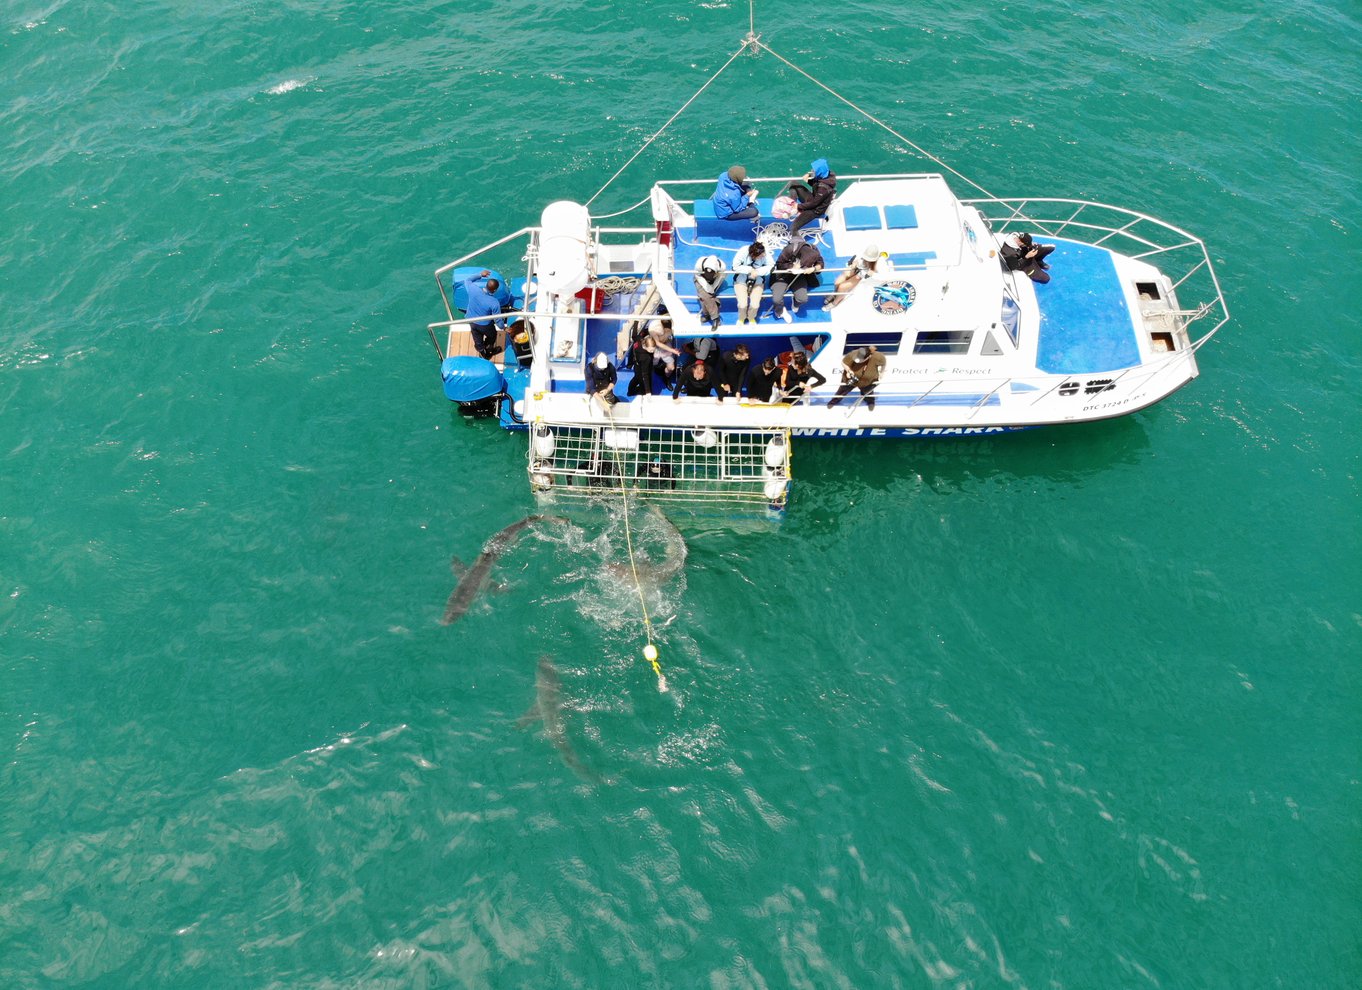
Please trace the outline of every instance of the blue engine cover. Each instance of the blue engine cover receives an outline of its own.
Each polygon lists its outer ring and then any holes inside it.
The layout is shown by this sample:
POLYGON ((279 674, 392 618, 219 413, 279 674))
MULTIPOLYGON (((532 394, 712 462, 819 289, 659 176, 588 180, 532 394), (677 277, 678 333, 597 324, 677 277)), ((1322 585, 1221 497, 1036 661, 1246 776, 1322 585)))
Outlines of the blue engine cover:
POLYGON ((489 361, 474 356, 457 356, 445 358, 441 365, 444 392, 447 398, 458 403, 474 402, 494 396, 504 391, 505 383, 499 370, 489 361))
MULTIPOLYGON (((462 311, 467 309, 467 292, 463 284, 469 279, 477 277, 484 269, 480 267, 465 267, 457 267, 449 272, 454 307, 462 311)), ((511 289, 498 271, 492 271, 489 277, 497 279, 499 284, 498 290, 494 295, 504 308, 512 301, 511 289)), ((478 284, 483 284, 484 280, 479 277, 478 284)))

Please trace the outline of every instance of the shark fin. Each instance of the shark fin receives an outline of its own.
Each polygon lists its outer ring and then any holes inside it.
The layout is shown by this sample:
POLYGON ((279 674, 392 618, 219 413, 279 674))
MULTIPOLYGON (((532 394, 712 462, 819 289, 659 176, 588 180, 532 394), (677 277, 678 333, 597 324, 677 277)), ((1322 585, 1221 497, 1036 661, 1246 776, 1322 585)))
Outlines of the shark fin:
POLYGON ((541 720, 542 716, 538 703, 536 702, 516 721, 516 728, 523 730, 534 724, 537 721, 541 720))
POLYGON ((455 577, 461 579, 467 570, 467 565, 457 556, 452 556, 450 562, 450 567, 455 577))

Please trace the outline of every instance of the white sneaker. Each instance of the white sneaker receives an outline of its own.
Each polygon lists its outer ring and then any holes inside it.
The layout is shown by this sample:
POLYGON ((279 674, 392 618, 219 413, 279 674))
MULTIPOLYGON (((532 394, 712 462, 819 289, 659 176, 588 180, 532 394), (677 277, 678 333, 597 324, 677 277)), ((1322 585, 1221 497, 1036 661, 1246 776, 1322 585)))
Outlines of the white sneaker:
POLYGON ((793 324, 793 316, 790 309, 787 308, 782 310, 780 316, 782 320, 788 324, 793 324))

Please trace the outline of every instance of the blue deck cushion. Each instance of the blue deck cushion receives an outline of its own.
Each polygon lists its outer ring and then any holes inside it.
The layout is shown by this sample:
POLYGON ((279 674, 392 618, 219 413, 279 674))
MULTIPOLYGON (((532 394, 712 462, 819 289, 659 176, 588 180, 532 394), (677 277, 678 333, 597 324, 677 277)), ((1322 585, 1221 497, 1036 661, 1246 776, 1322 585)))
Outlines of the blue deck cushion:
MULTIPOLYGON (((774 200, 770 198, 759 198, 756 202, 760 216, 743 220, 723 220, 716 217, 712 200, 706 199, 693 201, 693 214, 696 220, 697 236, 737 239, 750 244, 752 233, 758 225, 764 226, 777 221, 773 214, 774 200)), ((804 226, 804 230, 815 231, 821 227, 822 217, 804 226)), ((788 224, 790 220, 781 220, 788 224)))
POLYGON ((929 261, 936 258, 936 253, 931 251, 908 253, 894 253, 889 257, 896 267, 923 267, 929 261))
POLYGON ((848 206, 843 208, 842 212, 845 229, 849 231, 859 231, 884 229, 879 207, 875 206, 848 206))
POLYGON ((916 228, 918 224, 915 209, 912 205, 889 205, 884 207, 884 211, 886 222, 885 226, 889 229, 903 229, 916 228))
POLYGON ((1140 363, 1140 358, 1135 326, 1127 304, 1123 282, 1107 249, 1055 238, 1056 251, 1047 258, 1052 277, 1050 283, 1035 286, 1040 315, 1037 367, 1044 372, 1054 374, 1081 374, 1114 371, 1140 363))

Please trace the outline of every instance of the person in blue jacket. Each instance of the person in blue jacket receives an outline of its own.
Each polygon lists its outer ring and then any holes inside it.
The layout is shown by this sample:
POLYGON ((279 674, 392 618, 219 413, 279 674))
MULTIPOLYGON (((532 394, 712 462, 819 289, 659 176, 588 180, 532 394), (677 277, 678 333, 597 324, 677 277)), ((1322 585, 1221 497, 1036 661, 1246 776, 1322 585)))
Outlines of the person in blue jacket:
POLYGON ((463 284, 467 294, 466 317, 475 321, 469 325, 475 349, 480 356, 488 360, 503 349, 496 344, 497 329, 505 329, 505 320, 500 318, 502 307, 495 295, 500 286, 496 279, 488 278, 490 271, 483 269, 479 275, 468 278, 463 284), (494 320, 479 321, 478 317, 499 317, 494 320), (487 279, 485 286, 478 285, 478 279, 487 279))
POLYGON ((735 165, 719 176, 715 192, 711 197, 716 217, 727 220, 739 220, 756 218, 760 211, 754 202, 758 194, 752 185, 746 182, 747 173, 743 166, 735 165))

